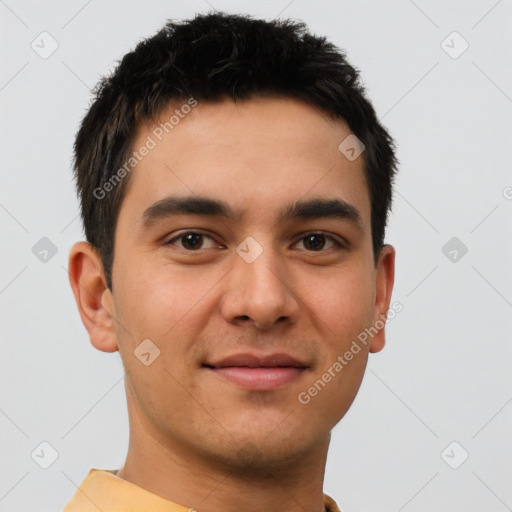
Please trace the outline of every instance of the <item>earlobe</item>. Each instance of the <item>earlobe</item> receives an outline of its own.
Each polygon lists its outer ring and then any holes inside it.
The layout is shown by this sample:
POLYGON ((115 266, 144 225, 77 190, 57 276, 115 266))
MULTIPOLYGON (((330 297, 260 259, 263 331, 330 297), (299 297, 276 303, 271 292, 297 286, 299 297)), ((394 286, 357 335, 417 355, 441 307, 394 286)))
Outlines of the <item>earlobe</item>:
POLYGON ((375 313, 373 322, 373 326, 379 331, 372 339, 370 345, 370 352, 374 353, 382 350, 385 345, 385 327, 387 315, 389 309, 394 282, 395 256, 395 249, 390 245, 384 245, 381 250, 377 264, 376 273, 375 313))
POLYGON ((113 298, 107 286, 100 257, 95 248, 87 242, 82 241, 73 245, 70 251, 69 260, 69 279, 82 321, 89 334, 91 343, 97 349, 106 352, 113 352, 118 350, 117 340, 114 327, 114 309, 113 298))

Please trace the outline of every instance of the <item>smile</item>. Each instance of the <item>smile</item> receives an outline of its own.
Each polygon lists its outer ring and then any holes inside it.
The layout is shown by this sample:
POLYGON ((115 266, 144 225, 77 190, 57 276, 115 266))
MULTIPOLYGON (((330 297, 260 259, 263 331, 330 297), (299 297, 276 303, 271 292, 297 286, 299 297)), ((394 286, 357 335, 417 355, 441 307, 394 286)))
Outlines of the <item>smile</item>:
POLYGON ((258 367, 254 368, 246 367, 225 367, 221 368, 208 368, 214 373, 227 380, 247 389, 265 391, 278 389, 292 382, 305 371, 305 368, 289 367, 258 367))
POLYGON ((237 385, 245 389, 261 391, 267 391, 279 389, 291 383, 304 373, 308 366, 300 362, 296 359, 286 354, 276 354, 265 356, 259 356, 251 354, 237 354, 212 363, 203 365, 207 370, 221 378, 237 385))

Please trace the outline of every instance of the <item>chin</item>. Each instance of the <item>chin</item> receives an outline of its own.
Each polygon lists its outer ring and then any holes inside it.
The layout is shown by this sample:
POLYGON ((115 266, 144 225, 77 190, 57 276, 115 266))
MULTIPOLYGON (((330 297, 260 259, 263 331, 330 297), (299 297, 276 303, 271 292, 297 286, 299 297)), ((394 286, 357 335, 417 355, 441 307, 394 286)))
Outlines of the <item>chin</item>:
POLYGON ((315 458, 320 453, 326 453, 330 438, 330 431, 326 431, 324 436, 320 437, 317 431, 309 436, 303 425, 297 425, 292 428, 288 425, 282 430, 274 427, 263 430, 260 426, 252 424, 243 430, 229 429, 229 434, 213 443, 207 448, 208 456, 216 466, 223 465, 227 472, 232 472, 240 476, 264 478, 280 471, 289 472, 291 468, 304 466, 304 461, 310 457, 315 458))

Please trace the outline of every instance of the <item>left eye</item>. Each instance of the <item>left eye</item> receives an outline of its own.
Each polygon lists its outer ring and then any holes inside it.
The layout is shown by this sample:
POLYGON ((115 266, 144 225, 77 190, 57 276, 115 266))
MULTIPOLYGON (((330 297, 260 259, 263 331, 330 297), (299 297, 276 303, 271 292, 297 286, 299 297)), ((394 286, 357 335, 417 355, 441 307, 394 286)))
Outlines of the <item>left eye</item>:
POLYGON ((334 238, 321 232, 319 233, 313 232, 315 233, 309 233, 302 237, 300 239, 297 243, 299 242, 303 242, 305 246, 313 247, 312 252, 322 252, 321 249, 323 249, 325 245, 325 242, 318 242, 318 239, 325 239, 329 240, 333 243, 335 247, 339 248, 343 248, 343 245, 334 238))

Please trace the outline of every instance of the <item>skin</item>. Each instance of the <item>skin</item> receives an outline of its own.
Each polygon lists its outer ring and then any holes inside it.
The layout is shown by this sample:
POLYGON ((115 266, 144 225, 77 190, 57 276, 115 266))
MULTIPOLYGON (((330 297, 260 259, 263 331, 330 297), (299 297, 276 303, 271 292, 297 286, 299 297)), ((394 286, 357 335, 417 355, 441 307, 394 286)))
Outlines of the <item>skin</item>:
MULTIPOLYGON (((349 162, 337 147, 350 132, 347 125, 296 99, 252 99, 241 102, 200 103, 133 169, 116 228, 112 294, 107 288, 101 262, 95 250, 86 241, 74 244, 69 257, 70 281, 83 322, 96 349, 107 352, 119 350, 126 373, 125 382, 130 425, 130 440, 126 462, 116 475, 172 501, 206 512, 240 510, 240 501, 247 512, 275 510, 322 512, 322 486, 331 431, 351 406, 362 381, 369 352, 379 352, 385 344, 384 328, 305 406, 297 400, 299 393, 308 390, 366 328, 374 325, 389 309, 394 277, 395 250, 390 244, 383 247, 376 265, 372 250, 369 196, 361 157, 349 162), (240 352, 290 354, 309 366, 295 381, 273 391, 247 390, 204 369, 202 363, 240 352), (171 194, 198 194, 224 200, 244 214, 238 221, 194 215, 182 215, 161 220, 145 231, 139 219, 146 207, 171 194), (286 203, 314 197, 342 199, 358 209, 362 223, 330 218, 276 222, 277 211, 286 203), (132 353, 143 339, 149 339, 160 349, 160 356, 147 367, 132 353), (250 235, 263 247, 262 255, 249 264, 234 250, 250 235), (205 236, 197 251, 178 239, 171 246, 164 243, 188 230, 200 230, 205 236), (343 248, 320 236, 325 245, 317 251, 303 240, 310 231, 319 231, 345 243, 343 248)), ((140 147, 155 126, 149 123, 140 126, 133 148, 140 147)), ((161 119, 168 119, 176 104, 161 119)))

